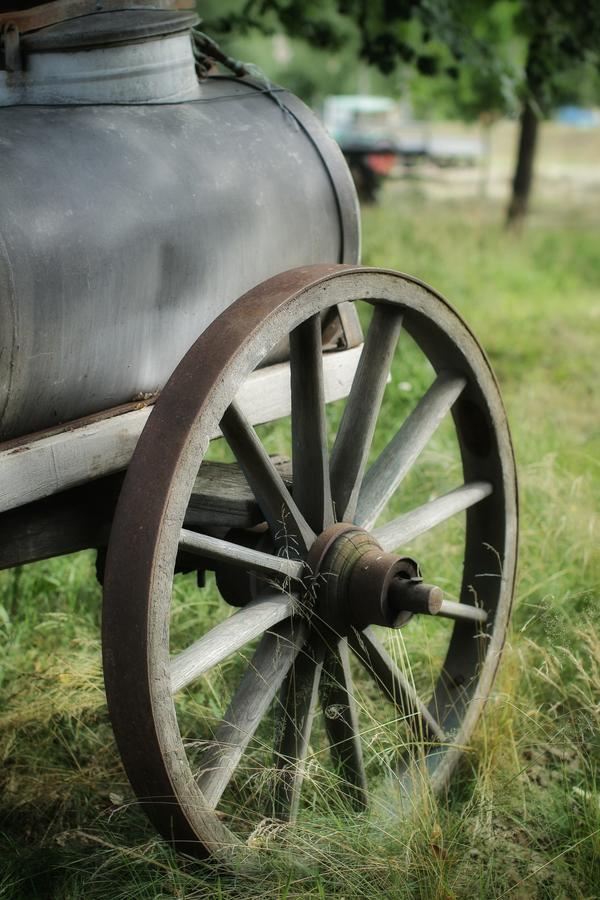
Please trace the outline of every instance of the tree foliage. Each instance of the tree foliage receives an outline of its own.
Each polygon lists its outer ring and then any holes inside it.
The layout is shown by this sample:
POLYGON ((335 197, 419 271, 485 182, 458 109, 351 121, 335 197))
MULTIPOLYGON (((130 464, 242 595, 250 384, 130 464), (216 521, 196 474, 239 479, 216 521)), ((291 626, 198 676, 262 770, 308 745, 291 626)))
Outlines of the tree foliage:
MULTIPOLYGON (((520 221, 527 211, 532 182, 539 120, 560 103, 600 103, 600 16, 597 2, 582 0, 380 0, 248 0, 244 3, 227 0, 217 8, 207 0, 202 9, 212 28, 225 37, 248 33, 249 28, 264 34, 284 33, 315 51, 325 51, 338 65, 333 93, 343 92, 341 75, 348 74, 348 53, 389 78, 386 94, 410 96, 417 115, 428 118, 433 111, 446 116, 490 121, 502 115, 520 113, 520 131, 512 198, 508 213, 509 224, 520 221)), ((284 73, 283 81, 314 104, 320 83, 323 87, 328 75, 308 58, 304 68, 295 68, 296 83, 284 73)))
POLYGON ((525 68, 525 86, 542 113, 550 111, 564 91, 566 81, 571 80, 571 89, 590 65, 597 68, 600 63, 600 17, 597 4, 571 0, 521 0, 520 10, 515 23, 519 32, 525 36, 528 44, 528 53, 525 68))
MULTIPOLYGON (((600 18, 596 4, 573 0, 374 0, 235 0, 210 0, 201 5, 207 28, 227 42, 235 35, 283 33, 310 48, 341 59, 343 69, 350 69, 353 57, 391 78, 390 85, 410 83, 418 105, 438 108, 443 112, 472 119, 483 113, 493 115, 515 113, 526 94, 531 95, 540 114, 549 112, 557 102, 578 100, 583 89, 587 100, 600 101, 600 80, 596 77, 600 52, 600 18)), ((314 84, 314 73, 305 80, 314 84)), ((320 74, 327 81, 326 71, 320 74)))

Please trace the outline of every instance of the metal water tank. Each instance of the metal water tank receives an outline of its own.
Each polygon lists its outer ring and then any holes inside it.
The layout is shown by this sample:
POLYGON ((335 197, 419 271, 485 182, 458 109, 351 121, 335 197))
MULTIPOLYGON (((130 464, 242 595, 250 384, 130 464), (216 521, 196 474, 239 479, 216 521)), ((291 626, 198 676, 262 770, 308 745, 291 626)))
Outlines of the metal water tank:
POLYGON ((314 115, 296 98, 278 88, 251 79, 220 76, 197 79, 190 30, 198 20, 193 13, 170 10, 140 9, 100 12, 22 33, 4 25, 4 56, 0 73, 0 441, 108 408, 160 389, 190 345, 215 317, 245 291, 273 274, 303 264, 357 260, 359 249, 358 211, 353 185, 343 158, 314 115))

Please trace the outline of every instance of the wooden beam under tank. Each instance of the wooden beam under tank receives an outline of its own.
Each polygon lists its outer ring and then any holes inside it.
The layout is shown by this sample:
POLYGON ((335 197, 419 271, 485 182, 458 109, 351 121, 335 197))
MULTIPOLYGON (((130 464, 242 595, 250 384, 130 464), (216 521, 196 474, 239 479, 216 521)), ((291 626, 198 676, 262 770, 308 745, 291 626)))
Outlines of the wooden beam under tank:
MULTIPOLYGON (((0 512, 15 508, 126 469, 133 454, 137 441, 152 410, 151 405, 107 418, 80 424, 66 423, 61 430, 39 435, 27 435, 20 441, 13 441, 4 449, 0 446, 0 512)), ((280 363, 254 371, 238 391, 237 399, 246 417, 255 425, 281 418, 290 414, 290 372, 288 363, 280 363)), ((347 396, 362 348, 357 346, 347 350, 324 354, 323 361, 326 401, 330 402, 347 396)))

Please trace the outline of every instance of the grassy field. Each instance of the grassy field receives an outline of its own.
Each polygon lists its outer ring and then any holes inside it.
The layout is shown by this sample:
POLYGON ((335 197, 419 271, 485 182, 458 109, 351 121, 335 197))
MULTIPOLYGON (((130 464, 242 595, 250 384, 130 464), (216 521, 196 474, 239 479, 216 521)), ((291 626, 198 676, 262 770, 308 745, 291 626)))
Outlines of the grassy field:
MULTIPOLYGON (((591 898, 600 896, 600 673, 598 513, 599 499, 600 257, 591 209, 536 209, 526 230, 515 236, 502 231, 500 207, 475 201, 432 201, 409 185, 390 185, 379 206, 365 211, 363 259, 418 275, 441 290, 463 314, 487 350, 499 377, 513 430, 520 477, 522 513, 520 571, 516 609, 497 684, 465 762, 448 797, 437 802, 428 796, 418 816, 386 823, 376 816, 348 817, 343 810, 314 802, 297 825, 276 840, 260 837, 265 850, 251 871, 228 875, 174 855, 154 834, 134 804, 115 750, 102 691, 99 642, 100 590, 94 580, 94 559, 88 553, 0 574, 0 896, 10 898, 298 898, 303 897, 469 898, 591 898)), ((418 385, 419 373, 405 373, 389 415, 404 414, 418 385)), ((178 600, 182 630, 189 615, 190 587, 183 583, 178 600)), ((428 548, 442 575, 450 540, 428 548)), ((442 434, 438 455, 448 449, 442 434)))

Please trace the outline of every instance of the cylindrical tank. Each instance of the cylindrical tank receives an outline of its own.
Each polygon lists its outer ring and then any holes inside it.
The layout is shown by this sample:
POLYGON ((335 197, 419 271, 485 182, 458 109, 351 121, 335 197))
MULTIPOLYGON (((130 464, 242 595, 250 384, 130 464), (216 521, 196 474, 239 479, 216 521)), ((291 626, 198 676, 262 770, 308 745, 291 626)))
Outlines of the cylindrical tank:
POLYGON ((290 267, 319 262, 357 261, 359 249, 357 205, 352 182, 340 152, 308 108, 287 93, 244 79, 211 77, 192 85, 193 59, 189 31, 165 25, 165 13, 144 12, 144 30, 137 12, 135 37, 129 44, 121 23, 110 29, 110 13, 86 17, 87 22, 42 29, 21 40, 22 72, 0 72, 0 112, 0 441, 121 404, 160 389, 192 342, 225 307, 259 281, 290 267))

